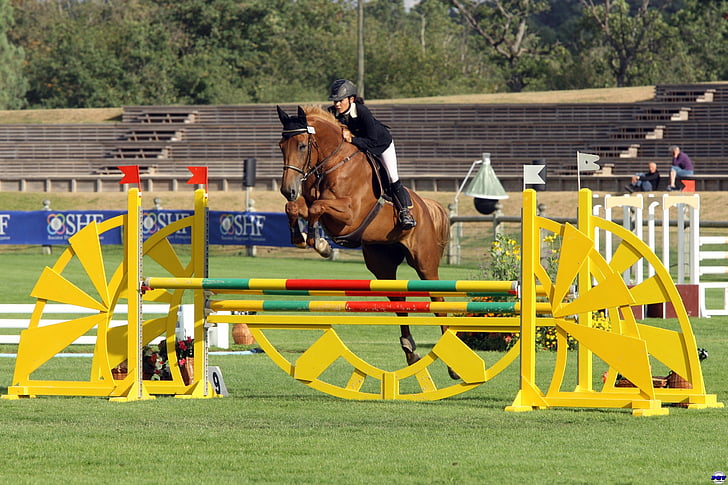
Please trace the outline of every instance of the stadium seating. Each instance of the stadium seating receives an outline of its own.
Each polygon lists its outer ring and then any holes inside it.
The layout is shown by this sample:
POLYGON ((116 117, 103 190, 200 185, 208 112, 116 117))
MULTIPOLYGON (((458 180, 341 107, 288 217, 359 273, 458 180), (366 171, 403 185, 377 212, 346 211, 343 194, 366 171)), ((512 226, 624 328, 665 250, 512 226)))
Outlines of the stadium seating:
MULTIPOLYGON (((718 190, 728 183, 728 90, 728 83, 656 86, 654 100, 635 103, 509 104, 371 104, 372 111, 391 128, 399 156, 401 177, 406 180, 450 179, 455 183, 465 175, 472 162, 484 152, 490 153, 492 165, 498 175, 516 179, 522 171, 521 165, 542 159, 547 161, 549 176, 575 176, 576 151, 598 154, 610 170, 601 176, 627 180, 632 173, 643 170, 648 161, 655 161, 663 172, 667 172, 670 159, 669 145, 678 145, 696 161, 696 190, 718 190)), ((261 183, 274 185, 280 174, 280 124, 273 105, 211 105, 207 106, 125 106, 121 121, 95 124, 0 125, 0 165, 3 177, 75 176, 79 177, 112 174, 116 165, 140 164, 144 173, 162 176, 184 176, 189 165, 208 165, 211 175, 241 178, 244 158, 257 158, 257 176, 261 183)), ((285 109, 294 111, 295 105, 286 105, 285 109)), ((615 186, 620 188, 622 180, 615 180, 615 186)))

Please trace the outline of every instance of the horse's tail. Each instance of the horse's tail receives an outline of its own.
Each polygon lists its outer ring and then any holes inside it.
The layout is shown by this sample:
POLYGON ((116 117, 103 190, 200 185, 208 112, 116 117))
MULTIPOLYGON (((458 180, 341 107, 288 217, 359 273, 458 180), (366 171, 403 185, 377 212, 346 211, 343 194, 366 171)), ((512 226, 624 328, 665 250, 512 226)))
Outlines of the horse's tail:
POLYGON ((434 225, 436 231, 437 243, 440 250, 440 255, 442 255, 449 242, 450 236, 450 226, 449 215, 440 203, 431 199, 423 199, 434 225))

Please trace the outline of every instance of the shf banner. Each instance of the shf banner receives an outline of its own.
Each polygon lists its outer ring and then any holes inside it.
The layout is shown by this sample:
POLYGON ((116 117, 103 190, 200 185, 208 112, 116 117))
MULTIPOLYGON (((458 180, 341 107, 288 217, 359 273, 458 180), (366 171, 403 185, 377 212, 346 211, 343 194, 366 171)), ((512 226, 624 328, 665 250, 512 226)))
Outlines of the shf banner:
MULTIPOLYGON (((9 211, 0 213, 0 244, 35 245, 66 245, 71 237, 84 227, 93 222, 97 223, 124 214, 120 211, 9 211)), ((208 240, 210 244, 223 245, 250 245, 286 247, 291 245, 287 219, 284 213, 209 211, 208 240)), ((143 233, 145 239, 173 222, 192 215, 192 211, 156 210, 143 211, 142 219, 143 233)), ((121 230, 117 229, 100 235, 102 244, 122 244, 121 230)), ((168 238, 174 244, 190 244, 191 230, 187 227, 168 238)))

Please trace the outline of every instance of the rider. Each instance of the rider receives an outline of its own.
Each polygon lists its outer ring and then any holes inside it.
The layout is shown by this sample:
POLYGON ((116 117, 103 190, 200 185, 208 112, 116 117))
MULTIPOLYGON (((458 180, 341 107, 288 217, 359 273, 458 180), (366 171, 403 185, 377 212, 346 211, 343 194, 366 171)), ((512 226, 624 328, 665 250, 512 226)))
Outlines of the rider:
POLYGON ((404 229, 410 229, 416 226, 416 222, 410 211, 413 206, 408 192, 399 179, 397 168, 397 159, 393 140, 388 128, 374 117, 371 112, 364 104, 364 100, 357 95, 357 90, 354 84, 344 79, 338 79, 331 84, 329 100, 335 103, 329 109, 346 128, 343 131, 343 136, 346 141, 355 145, 359 150, 380 156, 389 178, 390 184, 390 190, 398 215, 399 225, 404 229))

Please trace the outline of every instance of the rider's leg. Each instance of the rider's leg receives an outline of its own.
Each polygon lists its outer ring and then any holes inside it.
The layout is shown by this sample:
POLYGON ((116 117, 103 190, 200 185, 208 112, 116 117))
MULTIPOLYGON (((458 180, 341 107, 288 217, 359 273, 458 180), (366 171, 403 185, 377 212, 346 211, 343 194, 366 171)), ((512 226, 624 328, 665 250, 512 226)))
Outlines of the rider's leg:
POLYGON ((416 222, 413 217, 410 211, 412 204, 409 194, 404 186, 400 183, 397 167, 397 158, 394 143, 391 143, 389 147, 382 153, 382 160, 390 181, 390 191, 396 208, 398 212, 398 218, 400 226, 405 229, 410 229, 416 226, 416 222))
POLYGON ((398 179, 397 181, 390 185, 390 189, 395 207, 398 212, 399 225, 404 229, 410 229, 416 226, 416 222, 411 213, 410 210, 413 206, 411 199, 407 190, 398 179))

